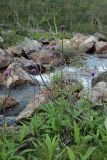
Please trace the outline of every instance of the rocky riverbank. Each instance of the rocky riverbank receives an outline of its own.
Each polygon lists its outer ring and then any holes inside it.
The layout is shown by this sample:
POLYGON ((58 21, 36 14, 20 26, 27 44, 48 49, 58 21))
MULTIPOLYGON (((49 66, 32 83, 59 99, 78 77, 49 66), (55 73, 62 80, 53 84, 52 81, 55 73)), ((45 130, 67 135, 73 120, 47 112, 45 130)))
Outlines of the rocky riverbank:
MULTIPOLYGON (((78 85, 78 81, 90 90, 92 98, 87 98, 92 102, 98 103, 99 98, 101 104, 102 100, 106 102, 107 96, 106 91, 106 73, 99 73, 99 71, 105 71, 107 68, 106 63, 106 59, 107 45, 106 38, 101 34, 97 33, 93 35, 86 35, 78 33, 74 34, 72 39, 63 39, 63 51, 62 48, 62 40, 56 39, 50 41, 47 39, 43 39, 40 41, 33 40, 26 37, 23 42, 15 46, 12 46, 6 49, 0 49, 0 67, 1 71, 0 76, 0 90, 1 98, 0 102, 1 106, 1 116, 0 120, 2 124, 3 113, 4 115, 3 108, 4 106, 5 110, 5 114, 9 115, 9 119, 7 117, 7 121, 10 119, 10 116, 18 115, 11 120, 19 121, 22 119, 26 119, 30 117, 40 105, 46 102, 48 95, 44 95, 40 87, 43 86, 50 88, 50 83, 52 83, 52 78, 56 73, 59 74, 63 71, 64 77, 64 81, 66 80, 72 83, 75 81, 78 85), (9 112, 12 113, 13 107, 19 109, 17 108, 23 104, 24 105, 23 109, 18 111, 18 114, 9 114, 9 112), (20 97, 24 93, 24 98, 21 98, 21 101, 14 98, 14 93, 18 93, 16 97, 20 97), (38 92, 36 97, 38 97, 34 105, 33 97, 35 92, 38 92), (26 101, 26 97, 27 93, 29 97, 27 103, 21 102, 22 101, 26 101), (80 60, 85 63, 81 67, 77 65, 80 64, 80 60), (3 99, 3 97, 7 96, 7 100, 3 99), (100 87, 103 90, 100 94, 100 87), (91 88, 91 79, 92 81, 92 88, 91 88), (76 61, 76 64, 73 64, 74 61, 76 61), (29 89, 26 90, 27 85, 29 89), (23 89, 26 91, 23 93, 23 89), (75 59, 78 57, 80 57, 76 60, 75 59), (5 96, 5 91, 7 92, 5 96), (13 96, 11 98, 11 93, 13 96), (22 90, 20 93, 21 88, 22 90)), ((84 93, 83 89, 77 96, 79 98, 84 98, 84 94, 88 91, 86 88, 84 93)), ((1 36, 0 43, 2 44, 4 41, 1 36)))

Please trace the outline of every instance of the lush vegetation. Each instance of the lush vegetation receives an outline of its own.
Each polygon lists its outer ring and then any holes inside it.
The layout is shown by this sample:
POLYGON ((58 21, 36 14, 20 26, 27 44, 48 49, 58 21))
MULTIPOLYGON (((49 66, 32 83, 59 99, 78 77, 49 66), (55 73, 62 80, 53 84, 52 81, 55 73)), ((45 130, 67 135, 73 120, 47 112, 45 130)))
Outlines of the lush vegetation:
MULTIPOLYGON (((26 122, 22 122, 17 125, 18 129, 12 128, 9 129, 4 123, 4 128, 1 128, 0 133, 0 160, 106 160, 107 158, 107 107, 105 103, 101 105, 97 105, 92 103, 85 99, 78 99, 77 95, 82 88, 82 84, 78 82, 78 85, 72 84, 65 84, 61 78, 64 78, 58 76, 53 77, 52 93, 52 97, 48 103, 40 107, 33 116, 26 122)), ((5 0, 0 2, 0 12, 1 10, 0 18, 0 36, 3 36, 4 42, 1 48, 6 48, 10 46, 18 43, 23 40, 26 36, 34 39, 39 40, 42 38, 46 38, 50 40, 54 38, 62 38, 62 33, 60 33, 60 27, 63 23, 66 27, 66 31, 63 38, 72 38, 72 32, 80 32, 93 33, 99 31, 106 34, 107 22, 107 14, 106 10, 107 2, 106 0, 48 0, 5 0), (34 30, 36 29, 43 29, 46 31, 53 31, 57 33, 55 34, 52 32, 45 32, 41 30, 34 30)), ((74 58, 70 59, 70 63, 74 64, 74 66, 78 60, 78 66, 84 65, 79 56, 74 58)))
POLYGON ((107 156, 107 120, 106 105, 98 106, 89 102, 85 99, 81 99, 74 104, 74 100, 78 89, 83 86, 76 87, 75 82, 73 86, 69 86, 69 93, 68 88, 66 84, 61 84, 60 78, 57 74, 53 80, 53 85, 52 89, 55 96, 46 104, 40 107, 32 118, 28 122, 24 122, 19 125, 20 129, 18 131, 13 129, 9 130, 5 125, 5 129, 0 132, 0 159, 3 160, 62 160, 106 160, 107 156))
POLYGON ((65 24, 67 29, 67 30, 71 31, 86 32, 94 32, 98 30, 101 32, 105 32, 106 34, 107 22, 107 18, 106 20, 107 14, 106 9, 107 5, 107 1, 105 0, 85 0, 87 1, 81 0, 35 0, 18 0, 20 1, 14 0, 3 0, 5 1, 0 1, 0 12, 1 10, 0 19, 0 23, 15 27, 18 30, 22 28, 25 28, 29 30, 29 29, 39 27, 48 30, 57 32, 57 30, 59 30, 60 25, 65 24))
MULTIPOLYGON (((38 41, 42 39, 43 38, 50 40, 52 40, 56 38, 61 39, 62 39, 62 33, 60 32, 56 34, 52 34, 48 32, 37 32, 29 30, 26 31, 25 29, 22 29, 18 31, 15 29, 7 31, 6 30, 1 28, 0 31, 0 36, 2 36, 4 40, 4 42, 1 47, 4 48, 10 47, 10 46, 19 44, 20 43, 24 40, 25 37, 32 38, 30 39, 38 40, 38 41)), ((72 38, 72 33, 70 33, 66 31, 64 34, 64 38, 68 39, 72 38)))

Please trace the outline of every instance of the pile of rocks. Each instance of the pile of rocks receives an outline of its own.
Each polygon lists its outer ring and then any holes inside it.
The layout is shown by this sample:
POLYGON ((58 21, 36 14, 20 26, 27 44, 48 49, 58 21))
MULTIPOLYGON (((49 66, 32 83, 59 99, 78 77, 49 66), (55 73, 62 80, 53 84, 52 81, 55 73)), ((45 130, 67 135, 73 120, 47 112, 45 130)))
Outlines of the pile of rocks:
MULTIPOLYGON (((65 62, 62 56, 62 40, 57 39, 50 41, 46 39, 42 39, 41 41, 38 41, 27 38, 25 38, 23 42, 20 44, 16 46, 12 46, 8 48, 5 50, 0 49, 0 69, 6 69, 6 70, 5 74, 0 74, 0 87, 6 86, 7 87, 16 87, 18 86, 30 84, 31 85, 35 85, 35 82, 33 81, 31 76, 32 72, 32 69, 35 70, 35 73, 33 72, 34 75, 45 73, 47 69, 47 65, 50 66, 62 64, 65 62)), ((88 53, 92 54, 92 52, 95 52, 99 54, 106 54, 107 50, 107 44, 106 39, 103 35, 99 33, 95 33, 94 35, 86 35, 79 33, 75 33, 77 34, 74 34, 72 39, 63 39, 63 55, 66 57, 70 57, 78 55, 80 55, 80 53, 88 53)), ((98 102, 107 101, 107 72, 101 74, 97 77, 92 80, 92 88, 90 92, 90 95, 87 90, 83 90, 79 89, 79 93, 77 97, 82 98, 84 97, 89 99, 89 101, 94 102, 98 102)), ((36 94, 36 99, 32 101, 16 119, 18 121, 29 118, 35 111, 40 105, 46 103, 47 101, 43 94, 36 94)), ((8 108, 15 106, 18 102, 16 101, 14 97, 9 96, 5 104, 5 107, 8 108)), ((80 87, 81 87, 80 83, 73 79, 73 80, 69 77, 65 77, 65 80, 70 83, 72 82, 77 84, 78 83, 80 87)), ((1 46, 4 40, 0 36, 0 46, 1 46)), ((1 97, 0 100, 1 102, 4 101, 4 97, 1 97)))

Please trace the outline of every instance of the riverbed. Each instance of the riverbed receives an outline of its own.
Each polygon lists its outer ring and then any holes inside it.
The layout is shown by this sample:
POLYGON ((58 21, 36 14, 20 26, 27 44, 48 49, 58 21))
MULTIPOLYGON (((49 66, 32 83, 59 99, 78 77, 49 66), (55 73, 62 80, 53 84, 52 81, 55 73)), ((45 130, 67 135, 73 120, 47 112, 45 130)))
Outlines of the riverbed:
MULTIPOLYGON (((58 68, 54 71, 48 74, 42 74, 42 79, 40 75, 34 76, 33 77, 34 79, 38 81, 41 87, 44 87, 44 81, 46 85, 50 85, 52 80, 52 78, 54 74, 58 74, 62 71, 69 74, 74 73, 72 74, 76 75, 77 79, 82 82, 83 86, 86 87, 86 88, 91 86, 92 75, 90 74, 94 71, 95 72, 95 76, 97 76, 99 73, 104 71, 107 70, 107 59, 100 58, 99 59, 97 55, 90 56, 90 55, 86 57, 85 64, 85 65, 81 67, 78 67, 70 65, 65 67, 62 67, 64 66, 58 68)), ((18 100, 19 104, 15 107, 11 109, 6 110, 5 114, 6 118, 6 121, 7 125, 15 124, 15 118, 27 105, 32 99, 32 98, 34 94, 34 90, 35 88, 35 93, 37 93, 40 91, 40 87, 38 86, 34 88, 34 86, 26 85, 28 86, 24 86, 12 89, 10 93, 10 95, 15 97, 18 100)), ((10 90, 1 89, 0 91, 0 95, 4 95, 6 91, 6 95, 8 95, 9 91, 10 90)), ((0 127, 3 123, 3 116, 0 116, 0 127)), ((3 115, 3 112, 1 112, 0 115, 3 115)))

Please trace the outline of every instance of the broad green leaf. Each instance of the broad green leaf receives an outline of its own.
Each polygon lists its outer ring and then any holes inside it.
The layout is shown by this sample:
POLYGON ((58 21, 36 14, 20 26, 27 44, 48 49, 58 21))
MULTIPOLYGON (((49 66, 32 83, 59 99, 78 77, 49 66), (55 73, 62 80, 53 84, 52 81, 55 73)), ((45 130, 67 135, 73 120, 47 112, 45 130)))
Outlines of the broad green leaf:
POLYGON ((68 146, 67 149, 69 157, 69 160, 76 160, 76 158, 74 152, 72 150, 72 148, 71 150, 68 146))
POLYGON ((19 156, 15 156, 10 159, 11 160, 25 160, 23 157, 19 156))
POLYGON ((74 120, 74 138, 76 143, 79 143, 80 141, 80 130, 78 125, 74 120))
POLYGON ((83 157, 82 156, 82 160, 86 160, 92 155, 96 148, 97 147, 89 147, 87 151, 83 157))

